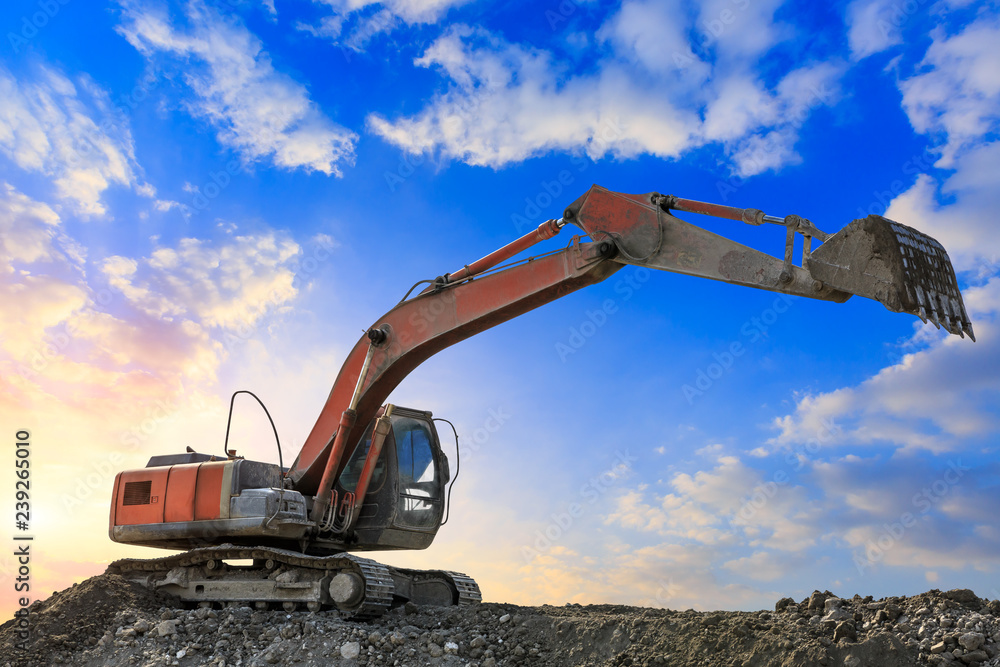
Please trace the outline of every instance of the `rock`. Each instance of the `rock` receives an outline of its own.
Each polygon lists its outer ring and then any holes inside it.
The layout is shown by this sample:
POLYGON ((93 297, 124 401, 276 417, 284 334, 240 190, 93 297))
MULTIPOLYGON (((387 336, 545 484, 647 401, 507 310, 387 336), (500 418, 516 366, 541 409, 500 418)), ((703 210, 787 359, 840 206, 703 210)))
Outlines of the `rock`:
POLYGON ((486 640, 481 636, 476 636, 470 643, 470 647, 474 649, 483 648, 487 645, 486 640))
POLYGON ((853 620, 853 615, 845 610, 834 606, 824 617, 821 618, 820 623, 825 626, 834 627, 838 622, 842 621, 853 620))
POLYGON ((828 613, 835 609, 839 609, 843 606, 844 602, 841 598, 832 597, 824 600, 824 611, 828 613))
POLYGON ((795 604, 794 598, 786 597, 779 600, 775 605, 775 611, 780 613, 790 606, 795 604))
POLYGON ((134 631, 139 634, 143 634, 149 631, 151 626, 145 619, 139 619, 133 626, 134 631))
POLYGON ((446 642, 444 646, 444 653, 452 655, 457 655, 459 650, 458 644, 454 642, 446 642))
POLYGON ((179 620, 173 619, 168 620, 163 620, 158 624, 156 629, 158 636, 163 637, 169 636, 177 634, 177 625, 179 624, 179 620))
POLYGON ((929 650, 933 654, 943 653, 946 650, 947 646, 945 642, 942 641, 932 645, 929 650))
POLYGON ((358 658, 361 650, 360 643, 356 641, 352 641, 344 644, 341 646, 340 651, 341 657, 348 660, 352 660, 358 658))
POLYGON ((842 621, 836 625, 834 632, 834 642, 838 642, 840 639, 845 638, 852 641, 856 640, 857 636, 855 627, 852 622, 842 621))
POLYGON ((509 614, 504 614, 499 618, 499 622, 500 624, 504 624, 510 621, 511 619, 511 615, 509 614))
POLYGON ((889 620, 889 614, 883 609, 881 609, 876 612, 875 617, 875 623, 881 624, 889 620))
POLYGON ((273 651, 269 651, 263 655, 264 661, 270 664, 274 664, 279 662, 280 658, 273 651))
POLYGON ((974 592, 968 589, 954 589, 943 593, 942 592, 941 596, 964 605, 974 605, 978 608, 981 602, 974 592))
POLYGON ((966 653, 960 657, 961 661, 967 664, 979 663, 988 660, 988 656, 986 652, 981 650, 977 650, 966 653))
POLYGON ((815 610, 820 610, 824 608, 825 600, 829 597, 827 594, 815 591, 810 597, 807 605, 808 609, 815 610))
POLYGON ((980 648, 985 642, 984 634, 971 632, 961 635, 958 640, 958 643, 968 651, 974 651, 980 648))
POLYGON ((428 645, 428 652, 432 658, 437 658, 442 656, 444 652, 441 646, 433 642, 428 645))

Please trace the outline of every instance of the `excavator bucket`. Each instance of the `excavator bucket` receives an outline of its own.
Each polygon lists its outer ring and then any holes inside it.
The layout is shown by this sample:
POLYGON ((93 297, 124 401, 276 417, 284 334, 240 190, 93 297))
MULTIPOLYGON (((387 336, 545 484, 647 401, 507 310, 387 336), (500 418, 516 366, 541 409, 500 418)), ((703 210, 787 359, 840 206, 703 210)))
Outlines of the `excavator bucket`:
POLYGON ((825 241, 808 256, 806 266, 813 278, 833 288, 879 301, 892 311, 910 313, 958 335, 966 333, 975 341, 972 325, 963 303, 952 264, 943 246, 933 238, 914 229, 878 215, 871 215, 855 220, 825 241))

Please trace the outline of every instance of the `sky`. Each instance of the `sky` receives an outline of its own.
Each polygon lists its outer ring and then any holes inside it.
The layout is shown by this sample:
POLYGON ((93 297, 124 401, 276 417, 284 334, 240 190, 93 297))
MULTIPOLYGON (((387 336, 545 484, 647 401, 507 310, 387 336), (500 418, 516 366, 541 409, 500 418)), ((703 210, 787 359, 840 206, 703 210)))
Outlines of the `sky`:
MULTIPOLYGON (((413 0, 193 0, 189 2, 26 0, 0 6, 0 414, 10 470, 0 491, 14 541, 16 433, 30 432, 31 599, 100 573, 116 558, 161 556, 153 549, 115 544, 106 535, 113 476, 166 452, 222 452, 229 396, 240 388, 257 392, 274 417, 286 462, 295 458, 351 346, 417 282, 455 270, 555 217, 594 183, 622 193, 652 192, 806 217, 827 233, 874 212, 919 229, 942 242, 953 260, 978 340, 961 339, 859 297, 837 305, 634 267, 448 349, 416 369, 389 397, 394 404, 433 411, 457 424, 462 455, 450 520, 427 551, 384 554, 386 563, 464 571, 480 582, 486 600, 525 604, 618 603, 685 609, 759 609, 818 590, 880 597, 959 587, 999 598, 1000 238, 995 217, 1000 197, 1000 3, 953 0, 858 0, 824 3, 765 0, 559 1, 413 0)), ((230 447, 255 460, 278 461, 269 425, 257 406, 238 400, 230 447)), ((683 214, 683 219, 780 257, 783 230, 683 214)), ((16 562, 0 556, 0 613, 13 613, 16 562)), ((569 226, 533 251, 557 251, 580 231, 569 226)))

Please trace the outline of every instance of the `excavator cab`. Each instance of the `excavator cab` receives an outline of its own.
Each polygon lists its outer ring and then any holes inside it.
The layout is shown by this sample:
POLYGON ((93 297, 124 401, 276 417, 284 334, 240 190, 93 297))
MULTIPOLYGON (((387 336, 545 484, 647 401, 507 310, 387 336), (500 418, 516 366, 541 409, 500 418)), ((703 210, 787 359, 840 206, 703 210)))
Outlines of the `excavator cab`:
MULTIPOLYGON (((422 549, 430 545, 445 515, 446 491, 450 476, 448 461, 440 446, 438 435, 430 412, 395 407, 390 417, 391 425, 375 465, 363 502, 357 510, 357 518, 346 517, 353 525, 353 531, 344 531, 344 537, 352 542, 350 550, 383 549, 422 549)), ((350 458, 335 487, 337 497, 346 500, 356 493, 371 446, 375 422, 373 421, 350 458)))

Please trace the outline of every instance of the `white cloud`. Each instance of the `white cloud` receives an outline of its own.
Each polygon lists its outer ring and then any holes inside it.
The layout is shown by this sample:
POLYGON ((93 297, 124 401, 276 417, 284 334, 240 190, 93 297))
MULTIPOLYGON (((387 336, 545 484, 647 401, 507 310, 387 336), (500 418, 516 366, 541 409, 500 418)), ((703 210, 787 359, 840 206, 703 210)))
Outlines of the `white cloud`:
POLYGON ((176 248, 159 247, 141 261, 115 255, 104 260, 102 269, 110 284, 122 292, 128 301, 149 315, 169 320, 177 317, 190 318, 204 326, 230 329, 253 328, 269 310, 281 307, 297 295, 291 263, 302 251, 294 241, 269 233, 252 236, 238 236, 224 244, 214 244, 194 238, 182 239, 176 248))
POLYGON ((684 22, 677 19, 687 13, 682 1, 655 2, 643 0, 623 3, 619 12, 602 25, 596 35, 599 40, 611 43, 617 53, 627 61, 638 63, 654 74, 668 74, 681 70, 689 73, 693 79, 700 81, 708 77, 711 67, 694 51, 686 33, 684 22))
MULTIPOLYGON (((5 185, 0 188, 0 295, 6 314, 0 325, 0 403, 42 413, 54 406, 80 411, 79 416, 90 425, 95 415, 122 420, 139 418, 150 409, 148 402, 160 398, 172 404, 179 391, 190 397, 208 391, 223 360, 236 344, 254 340, 272 313, 282 313, 299 294, 294 280, 300 249, 297 243, 269 231, 216 241, 184 239, 173 247, 160 247, 144 258, 113 256, 98 262, 111 289, 101 288, 101 276, 88 275, 83 249, 63 232, 61 220, 54 210, 5 185)), ((337 245, 326 235, 316 235, 311 241, 327 250, 337 245)), ((65 416, 66 424, 77 417, 65 416)))
POLYGON ((721 59, 731 62, 749 62, 765 53, 778 43, 793 36, 793 30, 787 25, 775 20, 775 13, 785 0, 707 0, 699 3, 700 13, 696 24, 703 43, 715 50, 721 59))
POLYGON ((716 468, 699 471, 693 475, 683 473, 675 475, 670 482, 673 491, 648 502, 643 488, 627 491, 615 499, 615 506, 605 519, 605 523, 643 532, 648 532, 701 544, 722 547, 744 541, 753 547, 765 544, 771 549, 792 552, 800 550, 813 544, 820 532, 814 523, 820 509, 807 498, 803 487, 790 485, 787 475, 768 479, 760 472, 744 465, 736 456, 718 457, 716 468))
POLYGON ((902 35, 896 23, 899 23, 900 3, 896 0, 854 0, 847 8, 848 41, 852 58, 857 61, 902 42, 902 35))
POLYGON ((409 25, 433 23, 439 21, 450 9, 472 2, 469 0, 313 0, 317 4, 321 4, 331 8, 333 14, 322 17, 317 26, 300 22, 296 25, 297 29, 329 40, 338 45, 358 51, 363 51, 371 39, 380 34, 391 32, 404 24, 409 25))
MULTIPOLYGON (((734 72, 693 94, 637 76, 634 69, 615 61, 604 62, 595 74, 569 75, 550 53, 512 44, 482 30, 456 25, 429 47, 416 65, 439 68, 454 84, 450 90, 434 97, 424 109, 411 117, 390 120, 376 113, 367 118, 370 130, 411 153, 439 151, 444 157, 496 168, 555 150, 582 151, 594 159, 608 155, 625 158, 646 154, 675 159, 685 151, 711 141, 719 141, 735 156, 736 172, 746 175, 776 168, 795 159, 793 147, 798 129, 815 107, 836 101, 836 80, 843 68, 836 64, 807 65, 786 75, 771 92, 743 72, 734 72)), ((644 55, 650 68, 664 66, 662 54, 644 55)), ((605 31, 606 38, 619 43, 620 22, 605 31)), ((679 70, 667 75, 676 81, 687 75, 679 70)))
POLYGON ((947 250, 957 270, 986 276, 1000 268, 1000 237, 996 232, 996 211, 1000 209, 1000 189, 996 185, 995 174, 1000 173, 1000 142, 991 142, 968 148, 953 163, 954 172, 940 180, 929 175, 920 175, 912 187, 891 202, 885 214, 888 218, 900 221, 919 229, 940 241, 947 250), (940 199, 951 200, 944 204, 938 203, 940 199))
POLYGON ((995 466, 980 466, 961 455, 928 459, 896 456, 889 459, 852 457, 837 461, 815 463, 814 479, 828 501, 824 522, 831 534, 849 550, 859 575, 879 566, 962 569, 972 567, 983 570, 994 569, 1000 564, 1000 536, 986 528, 995 524, 995 518, 988 508, 995 507, 998 500, 996 486, 987 482, 996 475, 995 466))
MULTIPOLYGON (((780 431, 770 444, 785 447, 806 443, 822 429, 824 424, 835 423, 841 430, 825 441, 824 446, 836 446, 866 444, 911 450, 923 449, 935 452, 955 451, 967 446, 970 440, 986 437, 1000 427, 994 414, 1000 383, 995 371, 1000 363, 1000 344, 996 338, 997 324, 993 315, 986 319, 974 311, 973 318, 980 338, 977 343, 951 336, 938 340, 928 349, 905 355, 902 360, 856 386, 799 398, 794 413, 775 419, 775 425, 780 431)), ((968 305, 1000 300, 1000 281, 992 281, 988 285, 968 291, 968 305)))
POLYGON ((961 149, 977 142, 990 131, 994 131, 1000 118, 1000 50, 996 46, 1000 38, 1000 16, 987 15, 967 26, 962 32, 950 37, 939 27, 932 33, 933 41, 920 65, 919 73, 899 83, 903 96, 903 106, 917 132, 944 135, 943 155, 937 166, 950 167, 961 149))
MULTIPOLYGON (((104 215, 107 211, 101 200, 104 191, 114 184, 129 186, 135 185, 136 165, 131 134, 127 125, 114 116, 108 95, 86 76, 79 77, 76 84, 55 68, 39 65, 31 75, 18 78, 0 65, 0 149, 23 170, 41 172, 52 179, 59 197, 69 202, 76 212, 84 217, 104 215)), ((144 191, 144 185, 138 185, 139 192, 144 191)))
POLYGON ((196 97, 186 103, 192 114, 205 119, 216 128, 218 141, 240 153, 245 160, 269 159, 277 166, 290 169, 302 168, 340 176, 342 166, 353 164, 356 135, 328 119, 310 98, 307 89, 291 77, 275 70, 259 39, 240 24, 195 1, 189 4, 185 15, 191 26, 187 31, 173 24, 165 13, 128 5, 124 12, 125 22, 117 29, 135 47, 152 61, 161 55, 177 58, 176 69, 181 72, 196 97))

